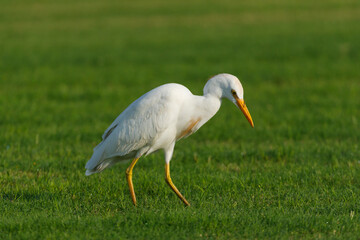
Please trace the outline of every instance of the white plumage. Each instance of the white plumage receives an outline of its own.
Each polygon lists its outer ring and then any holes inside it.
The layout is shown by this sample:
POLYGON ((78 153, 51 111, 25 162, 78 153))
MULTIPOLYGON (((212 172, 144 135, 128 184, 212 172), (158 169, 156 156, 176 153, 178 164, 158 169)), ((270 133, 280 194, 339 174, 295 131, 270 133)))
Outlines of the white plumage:
POLYGON ((193 95, 187 88, 179 84, 171 83, 160 86, 148 92, 135 101, 124 110, 106 130, 102 136, 102 142, 94 148, 93 155, 86 165, 86 175, 90 175, 94 173, 99 172, 112 165, 120 161, 134 158, 133 162, 127 170, 128 181, 134 204, 136 205, 136 200, 132 184, 132 170, 135 164, 140 157, 161 149, 165 151, 166 172, 167 180, 170 186, 185 203, 189 205, 185 199, 171 182, 169 166, 175 144, 175 142, 181 138, 188 136, 196 131, 204 124, 219 110, 222 98, 227 98, 235 104, 241 109, 252 126, 254 124, 243 100, 243 89, 241 83, 235 76, 228 74, 220 74, 210 78, 204 88, 204 96, 199 96, 193 95))

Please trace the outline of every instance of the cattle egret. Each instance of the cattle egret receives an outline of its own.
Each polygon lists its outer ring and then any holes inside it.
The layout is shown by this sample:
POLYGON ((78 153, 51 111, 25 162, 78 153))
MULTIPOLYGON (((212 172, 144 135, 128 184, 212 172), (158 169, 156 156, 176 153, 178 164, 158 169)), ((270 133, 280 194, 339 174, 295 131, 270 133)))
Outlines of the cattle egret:
POLYGON ((218 74, 208 80, 203 90, 204 96, 193 95, 187 88, 179 84, 171 83, 160 86, 146 93, 135 101, 124 110, 106 130, 102 136, 102 142, 95 147, 91 158, 86 165, 86 175, 90 175, 101 171, 119 162, 129 159, 133 159, 126 171, 126 176, 133 203, 136 207, 136 200, 132 180, 132 172, 135 165, 141 156, 150 154, 158 150, 163 149, 165 154, 165 180, 171 188, 186 205, 190 205, 173 183, 170 176, 170 161, 174 150, 175 142, 194 133, 213 116, 219 110, 222 98, 226 98, 238 106, 245 116, 253 128, 254 126, 251 116, 244 102, 242 85, 236 76, 228 74, 218 74))

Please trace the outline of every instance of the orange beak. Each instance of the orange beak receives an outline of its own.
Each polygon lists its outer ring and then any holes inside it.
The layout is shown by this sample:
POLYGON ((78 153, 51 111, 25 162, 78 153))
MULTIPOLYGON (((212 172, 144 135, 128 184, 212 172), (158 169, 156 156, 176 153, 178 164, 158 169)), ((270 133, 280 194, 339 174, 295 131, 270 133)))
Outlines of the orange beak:
POLYGON ((236 98, 237 105, 239 108, 243 113, 248 121, 253 128, 254 126, 254 124, 250 114, 243 99, 236 98))

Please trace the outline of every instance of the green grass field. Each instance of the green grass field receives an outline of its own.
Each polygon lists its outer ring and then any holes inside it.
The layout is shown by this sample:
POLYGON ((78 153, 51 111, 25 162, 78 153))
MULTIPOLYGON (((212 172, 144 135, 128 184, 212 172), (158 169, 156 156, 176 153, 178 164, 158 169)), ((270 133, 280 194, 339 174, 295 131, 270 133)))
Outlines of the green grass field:
POLYGON ((234 1, 143 1, 14 1, 2 0, 0 11, 0 239, 275 239, 360 239, 360 231, 360 2, 356 0, 304 1, 234 1), (135 208, 132 204, 125 178, 126 164, 119 164, 99 174, 85 178, 85 164, 92 154, 92 148, 99 143, 103 132, 124 108, 144 93, 161 84, 175 82, 185 85, 195 94, 201 94, 208 77, 223 72, 232 73, 240 78, 245 90, 245 100, 255 123, 255 129, 251 128, 242 113, 225 99, 218 114, 194 135, 177 143, 171 165, 172 180, 192 205, 186 208, 164 181, 164 161, 162 151, 141 159, 134 169, 133 179, 139 205, 135 208))

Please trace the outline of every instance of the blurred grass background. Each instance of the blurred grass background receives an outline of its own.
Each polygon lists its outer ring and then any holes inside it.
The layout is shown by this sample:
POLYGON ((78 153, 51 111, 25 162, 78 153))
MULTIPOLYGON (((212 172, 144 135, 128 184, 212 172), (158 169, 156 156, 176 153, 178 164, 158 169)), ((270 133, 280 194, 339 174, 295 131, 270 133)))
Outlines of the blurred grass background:
POLYGON ((227 239, 252 238, 333 238, 356 239, 360 237, 359 200, 360 152, 359 148, 360 70, 360 1, 328 1, 184 1, 178 2, 160 1, 2 1, 0 8, 0 169, 1 203, 0 237, 6 239, 53 238, 172 238, 185 239, 204 238, 227 239), (251 128, 241 113, 229 101, 224 101, 219 113, 196 134, 177 144, 172 163, 172 179, 193 206, 185 209, 163 180, 163 154, 157 153, 141 160, 134 170, 134 183, 139 206, 132 207, 124 175, 127 165, 120 165, 92 177, 84 177, 84 166, 105 129, 127 105, 144 93, 161 84, 175 82, 185 85, 195 94, 201 94, 208 77, 223 72, 232 73, 240 78, 245 90, 245 99, 254 120, 255 128, 251 128))

